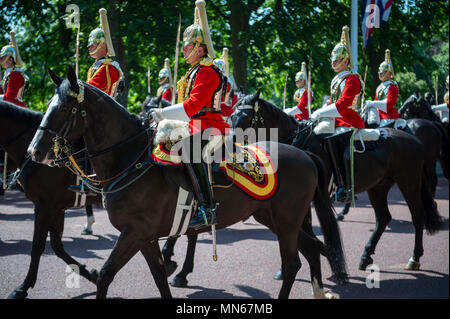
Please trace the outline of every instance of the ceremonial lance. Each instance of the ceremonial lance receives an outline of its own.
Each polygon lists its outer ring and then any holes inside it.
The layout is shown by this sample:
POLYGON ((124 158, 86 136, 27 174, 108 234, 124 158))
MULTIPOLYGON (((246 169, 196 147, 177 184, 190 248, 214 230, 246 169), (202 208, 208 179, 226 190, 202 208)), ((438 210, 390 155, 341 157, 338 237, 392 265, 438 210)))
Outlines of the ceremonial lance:
POLYGON ((307 93, 308 103, 307 105, 308 109, 308 113, 310 116, 311 112, 311 76, 312 60, 311 55, 309 59, 308 72, 307 93))
POLYGON ((435 97, 436 105, 438 105, 438 76, 436 73, 435 84, 435 97))
POLYGON ((147 79, 147 83, 148 95, 151 95, 151 74, 150 65, 148 66, 147 79))
POLYGON ((365 116, 366 110, 364 107, 365 95, 366 78, 368 70, 368 65, 366 65, 365 70, 363 82, 362 87, 362 92, 361 105, 361 109, 363 109, 363 111, 361 115, 363 117, 365 116))
POLYGON ((287 84, 288 74, 286 74, 284 86, 283 101, 283 110, 285 109, 286 103, 286 92, 287 84))
POLYGON ((78 78, 78 72, 79 66, 78 68, 79 52, 79 46, 80 24, 80 18, 79 7, 75 4, 70 4, 66 6, 66 13, 70 13, 66 18, 66 27, 69 28, 77 28, 76 43, 75 64, 75 70, 77 78, 78 78))
POLYGON ((172 105, 175 104, 176 91, 177 87, 177 73, 178 69, 179 51, 180 32, 181 30, 181 14, 179 14, 179 20, 177 32, 176 46, 175 51, 174 73, 173 84, 172 99, 171 103, 172 105))

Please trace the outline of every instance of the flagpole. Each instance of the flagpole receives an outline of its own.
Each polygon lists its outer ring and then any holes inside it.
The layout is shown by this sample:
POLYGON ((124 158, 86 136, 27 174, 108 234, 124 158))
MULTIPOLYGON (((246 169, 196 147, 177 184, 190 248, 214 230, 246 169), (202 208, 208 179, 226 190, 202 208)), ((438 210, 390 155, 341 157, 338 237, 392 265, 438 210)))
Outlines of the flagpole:
POLYGON ((354 66, 354 73, 358 72, 358 0, 352 0, 351 3, 351 48, 354 66))

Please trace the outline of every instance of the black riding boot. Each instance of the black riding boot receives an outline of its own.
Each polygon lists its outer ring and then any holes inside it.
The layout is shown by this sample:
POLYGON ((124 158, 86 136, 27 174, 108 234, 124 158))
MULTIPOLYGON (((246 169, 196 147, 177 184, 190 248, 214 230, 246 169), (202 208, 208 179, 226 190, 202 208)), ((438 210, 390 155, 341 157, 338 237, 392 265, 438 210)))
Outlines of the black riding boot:
POLYGON ((339 187, 335 194, 336 201, 340 202, 345 203, 351 202, 351 196, 352 192, 350 180, 350 166, 349 159, 345 159, 345 151, 349 148, 352 131, 330 136, 325 139, 325 143, 326 149, 329 154, 332 164, 335 184, 339 187))
POLYGON ((209 179, 208 174, 208 168, 206 163, 185 163, 188 173, 192 181, 194 192, 199 202, 199 207, 197 212, 193 216, 189 225, 190 226, 196 228, 202 225, 209 225, 216 224, 216 206, 213 198, 212 189, 209 179))

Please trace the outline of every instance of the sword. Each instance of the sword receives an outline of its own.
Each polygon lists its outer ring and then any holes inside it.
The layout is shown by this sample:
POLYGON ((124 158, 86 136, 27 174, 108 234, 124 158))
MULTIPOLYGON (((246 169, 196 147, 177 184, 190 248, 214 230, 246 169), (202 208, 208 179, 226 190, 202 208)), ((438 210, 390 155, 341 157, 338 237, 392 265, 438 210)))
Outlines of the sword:
POLYGON ((284 86, 283 102, 283 110, 285 109, 286 103, 286 92, 287 82, 288 74, 286 74, 284 86))
POLYGON ((438 74, 436 74, 435 87, 435 97, 436 105, 438 105, 438 74))
POLYGON ((150 65, 148 66, 147 79, 147 83, 148 95, 151 95, 151 86, 150 82, 151 78, 150 65))
POLYGON ((307 90, 308 106, 307 104, 308 110, 308 117, 311 113, 311 76, 312 60, 311 55, 309 59, 308 72, 308 77, 307 90))
MULTIPOLYGON (((365 70, 363 82, 362 93, 361 104, 361 108, 360 106, 361 110, 364 106, 365 95, 363 94, 365 93, 366 79, 368 69, 368 65, 366 65, 365 70)), ((361 117, 364 117, 367 111, 368 110, 364 109, 361 115, 361 117)))
POLYGON ((180 32, 181 30, 181 14, 179 14, 179 20, 177 32, 176 46, 175 53, 174 71, 173 86, 172 99, 171 104, 173 105, 175 104, 175 100, 177 84, 177 73, 178 69, 179 51, 180 32))
POLYGON ((75 70, 77 78, 78 78, 78 68, 79 62, 78 64, 79 56, 79 47, 80 25, 80 13, 79 7, 75 4, 70 4, 66 6, 66 13, 70 13, 66 18, 66 27, 69 28, 77 28, 76 42, 75 63, 75 70))

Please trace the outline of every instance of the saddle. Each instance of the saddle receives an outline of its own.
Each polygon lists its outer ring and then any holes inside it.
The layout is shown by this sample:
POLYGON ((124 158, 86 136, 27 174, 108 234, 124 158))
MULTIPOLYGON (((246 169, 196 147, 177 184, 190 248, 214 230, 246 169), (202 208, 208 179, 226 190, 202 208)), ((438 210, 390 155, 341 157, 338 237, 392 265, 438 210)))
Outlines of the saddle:
MULTIPOLYGON (((266 200, 273 196, 277 190, 278 180, 275 165, 269 154, 263 149, 257 145, 242 145, 233 141, 233 136, 222 137, 222 134, 212 138, 210 142, 205 148, 208 148, 212 154, 213 161, 211 164, 213 175, 213 181, 227 181, 229 182, 220 184, 213 182, 213 187, 231 187, 233 184, 237 186, 248 195, 255 199, 266 200)), ((155 136, 154 147, 150 156, 150 160, 156 165, 177 167, 183 169, 183 161, 181 141, 187 135, 182 133, 186 122, 176 123, 164 123, 161 121, 155 136), (175 129, 178 133, 173 133, 175 129), (160 129, 161 123, 164 124, 160 129)))

